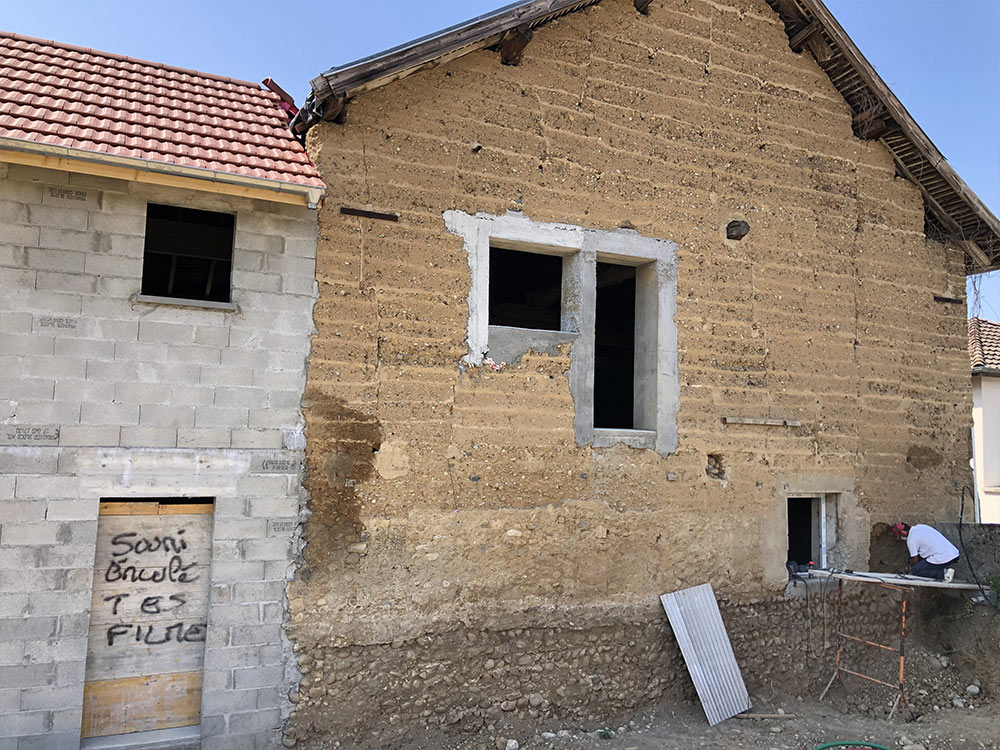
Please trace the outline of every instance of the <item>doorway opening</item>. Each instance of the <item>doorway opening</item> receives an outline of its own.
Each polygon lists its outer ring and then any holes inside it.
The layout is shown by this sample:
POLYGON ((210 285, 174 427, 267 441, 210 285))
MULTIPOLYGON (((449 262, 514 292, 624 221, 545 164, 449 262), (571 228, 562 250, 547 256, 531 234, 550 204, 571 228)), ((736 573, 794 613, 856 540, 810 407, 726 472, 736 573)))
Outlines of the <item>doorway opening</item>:
POLYGON ((811 564, 815 567, 826 569, 828 565, 829 550, 837 543, 837 494, 823 493, 821 494, 791 496, 787 498, 787 525, 788 529, 787 562, 793 562, 803 567, 811 564))

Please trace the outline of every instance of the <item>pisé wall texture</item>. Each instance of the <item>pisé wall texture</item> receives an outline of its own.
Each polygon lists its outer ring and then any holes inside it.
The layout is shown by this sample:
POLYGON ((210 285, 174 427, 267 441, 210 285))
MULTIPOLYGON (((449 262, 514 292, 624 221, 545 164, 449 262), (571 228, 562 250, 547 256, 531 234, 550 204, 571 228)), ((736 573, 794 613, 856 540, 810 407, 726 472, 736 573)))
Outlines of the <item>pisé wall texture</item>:
MULTIPOLYGON (((872 525, 894 519, 950 519, 958 514, 954 485, 968 482, 969 386, 964 308, 935 302, 934 295, 963 296, 961 252, 925 237, 921 195, 896 175, 887 151, 852 135, 850 110, 810 55, 791 53, 781 22, 763 1, 663 0, 642 17, 625 0, 609 0, 539 28, 519 67, 503 67, 494 52, 479 51, 356 98, 343 124, 324 124, 311 131, 308 148, 330 189, 320 219, 316 321, 305 404, 311 509, 303 564, 290 588, 291 633, 305 671, 288 737, 301 743, 342 740, 349 746, 408 744, 407 733, 427 727, 475 728, 563 715, 599 720, 657 700, 685 679, 656 596, 709 580, 729 603, 723 612, 738 644, 761 638, 760 620, 781 611, 787 539, 786 500, 797 493, 835 493, 839 561, 864 569, 872 525), (600 230, 625 229, 677 243, 678 449, 665 457, 651 450, 576 444, 569 380, 572 344, 551 353, 531 353, 500 371, 465 364, 470 285, 469 257, 442 217, 449 211, 500 216, 514 210, 533 220, 600 230), (397 223, 340 215, 342 204, 399 213, 397 223), (787 418, 800 426, 724 424, 724 416, 787 418), (725 225, 740 218, 752 228, 740 242, 726 239, 725 225), (708 455, 721 457, 722 475, 706 473, 708 455)), ((762 667, 746 673, 751 687, 763 680, 762 667)))

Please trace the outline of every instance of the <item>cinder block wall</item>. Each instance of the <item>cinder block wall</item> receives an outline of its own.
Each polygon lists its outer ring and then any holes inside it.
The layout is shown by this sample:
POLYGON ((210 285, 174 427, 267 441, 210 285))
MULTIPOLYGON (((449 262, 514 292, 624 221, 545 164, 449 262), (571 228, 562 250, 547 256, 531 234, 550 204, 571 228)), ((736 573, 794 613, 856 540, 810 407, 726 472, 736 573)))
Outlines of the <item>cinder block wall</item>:
POLYGON ((316 212, 272 203, 152 187, 70 173, 0 163, 0 644, 0 739, 0 747, 73 748, 78 747, 99 500, 103 498, 210 496, 215 498, 211 591, 202 712, 204 748, 279 744, 278 730, 289 705, 286 700, 285 581, 290 574, 302 494, 301 477, 304 440, 300 407, 314 303, 316 212), (237 214, 232 289, 237 312, 139 303, 146 205, 150 201, 237 214))
MULTIPOLYGON (((310 150, 331 191, 319 224, 317 329, 306 389, 311 505, 305 568, 291 590, 294 635, 309 667, 293 725, 301 741, 328 732, 350 744, 377 746, 437 727, 470 728, 624 713, 656 699, 639 688, 651 677, 670 684, 674 665, 616 662, 614 678, 589 705, 564 687, 586 684, 600 660, 634 638, 630 623, 660 621, 659 593, 709 581, 733 600, 780 595, 785 578, 787 496, 807 492, 838 493, 844 565, 866 568, 871 524, 896 519, 944 520, 957 516, 955 485, 968 482, 970 401, 964 306, 935 303, 933 295, 964 296, 961 252, 925 237, 922 199, 916 187, 898 177, 883 146, 853 137, 850 110, 810 54, 792 53, 781 22, 764 1, 662 0, 641 17, 627 0, 607 0, 537 29, 519 67, 502 67, 495 52, 480 51, 355 98, 343 124, 322 124, 310 133, 310 150), (450 210, 498 215, 514 209, 533 220, 609 230, 622 227, 678 243, 679 449, 665 459, 652 451, 575 445, 568 373, 572 353, 529 355, 501 371, 464 367, 470 273, 461 239, 447 232, 442 214, 450 210), (340 215, 341 203, 400 213, 398 224, 340 215), (725 415, 800 421, 798 427, 723 424, 725 415), (724 227, 741 218, 752 228, 742 242, 727 241, 724 227), (545 710, 518 702, 528 681, 544 699, 545 710), (707 455, 722 455, 727 479, 706 474, 707 455), (550 651, 578 654, 545 672, 550 651), (594 636, 589 640, 559 635, 575 628, 594 636)), ((752 617, 729 623, 744 644, 754 643, 752 617)))

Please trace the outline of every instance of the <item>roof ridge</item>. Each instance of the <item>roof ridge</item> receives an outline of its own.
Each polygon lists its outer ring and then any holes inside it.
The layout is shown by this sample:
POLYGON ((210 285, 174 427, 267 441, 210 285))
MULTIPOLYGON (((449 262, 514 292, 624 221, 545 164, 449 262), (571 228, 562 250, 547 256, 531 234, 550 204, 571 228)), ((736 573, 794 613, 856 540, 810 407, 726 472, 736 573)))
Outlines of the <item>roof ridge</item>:
POLYGON ((109 59, 149 66, 156 68, 200 77, 206 79, 246 86, 268 93, 272 93, 258 84, 244 80, 202 72, 197 70, 178 67, 164 63, 120 55, 105 51, 38 38, 0 30, 0 39, 8 38, 33 44, 47 45, 52 47, 86 53, 109 59))

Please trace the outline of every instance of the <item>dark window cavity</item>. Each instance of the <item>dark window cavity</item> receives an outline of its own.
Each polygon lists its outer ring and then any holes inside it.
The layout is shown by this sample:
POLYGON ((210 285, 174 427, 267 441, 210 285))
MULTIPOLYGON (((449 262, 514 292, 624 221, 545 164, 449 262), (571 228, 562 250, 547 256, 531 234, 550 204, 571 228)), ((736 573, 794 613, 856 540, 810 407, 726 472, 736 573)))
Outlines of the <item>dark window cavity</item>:
POLYGON ((596 302, 594 397, 594 428, 634 429, 635 323, 636 291, 636 268, 629 266, 598 262, 596 266, 597 287, 596 302))
POLYGON ((235 218, 232 214, 148 203, 141 291, 145 295, 217 302, 230 302, 230 283, 233 251, 235 218))
POLYGON ((788 561, 804 566, 812 562, 819 566, 819 541, 818 536, 819 500, 815 498, 791 497, 787 499, 788 535, 788 561))
POLYGON ((491 247, 489 271, 489 325, 559 331, 561 322, 562 269, 563 261, 562 256, 525 252, 491 247))

